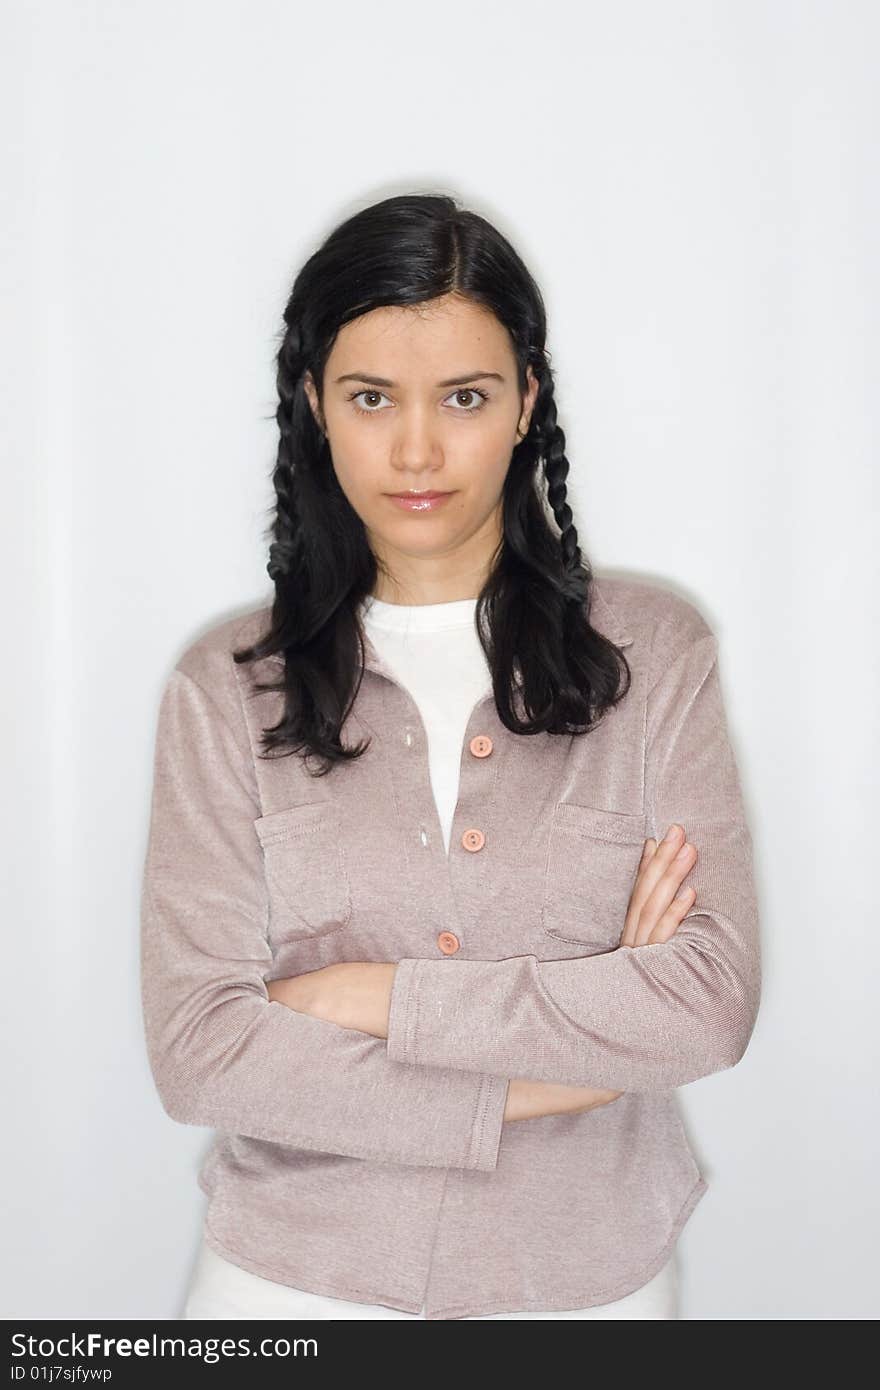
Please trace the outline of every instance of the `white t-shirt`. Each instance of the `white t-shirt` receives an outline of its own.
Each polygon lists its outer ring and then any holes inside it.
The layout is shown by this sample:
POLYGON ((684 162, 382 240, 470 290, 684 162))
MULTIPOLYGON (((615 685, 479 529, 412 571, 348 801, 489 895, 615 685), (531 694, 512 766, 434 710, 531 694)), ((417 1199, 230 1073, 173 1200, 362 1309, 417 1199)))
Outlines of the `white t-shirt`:
MULTIPOLYGON (((430 777, 447 853, 458 795, 463 737, 475 703, 490 687, 491 677, 475 626, 476 598, 426 605, 394 605, 369 596, 362 607, 365 629, 380 655, 414 699, 426 728, 429 756, 430 777)), ((375 1319, 424 1317, 382 1305, 359 1304, 270 1281, 227 1261, 203 1241, 187 1298, 184 1319, 266 1318, 375 1319)), ((645 1286, 614 1302, 567 1311, 486 1314, 480 1320, 561 1318, 660 1319, 677 1318, 677 1269, 675 1249, 666 1264, 645 1286)))
POLYGON ((377 650, 415 700, 427 732, 430 778, 447 853, 458 795, 463 739, 473 707, 491 684, 491 676, 475 627, 476 598, 426 605, 395 605, 370 597, 364 604, 364 625, 377 650))

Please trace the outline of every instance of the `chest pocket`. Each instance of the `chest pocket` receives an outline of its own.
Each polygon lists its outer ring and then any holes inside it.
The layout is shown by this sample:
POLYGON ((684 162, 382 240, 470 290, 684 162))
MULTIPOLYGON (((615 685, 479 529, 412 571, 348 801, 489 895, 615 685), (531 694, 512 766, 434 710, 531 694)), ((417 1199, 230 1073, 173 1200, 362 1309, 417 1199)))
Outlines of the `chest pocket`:
POLYGON ((351 887, 337 809, 328 803, 322 802, 302 805, 270 813, 256 820, 254 826, 262 847, 270 911, 269 936, 274 945, 326 936, 346 928, 352 916, 351 887))
POLYGON ((646 815, 623 813, 561 801, 556 806, 551 826, 542 897, 542 928, 549 937, 589 948, 587 954, 604 952, 618 948, 624 927, 626 914, 644 846, 646 815))

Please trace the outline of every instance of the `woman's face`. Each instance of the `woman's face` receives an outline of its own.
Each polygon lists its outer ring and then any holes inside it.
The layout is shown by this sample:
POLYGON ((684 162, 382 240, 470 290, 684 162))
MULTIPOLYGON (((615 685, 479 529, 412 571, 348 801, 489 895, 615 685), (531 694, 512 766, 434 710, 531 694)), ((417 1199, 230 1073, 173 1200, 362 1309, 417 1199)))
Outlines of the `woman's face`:
POLYGON ((438 602, 475 595, 484 582, 502 534, 501 503, 503 485, 518 435, 527 431, 539 383, 528 367, 529 390, 524 401, 518 393, 515 359, 507 331, 489 310, 453 294, 416 307, 380 307, 345 325, 338 334, 324 372, 323 420, 312 377, 306 374, 305 387, 315 418, 326 430, 333 465, 341 488, 363 521, 373 553, 394 581, 380 577, 376 595, 397 602, 438 602), (391 499, 393 493, 436 492, 448 494, 439 505, 406 507, 391 499))

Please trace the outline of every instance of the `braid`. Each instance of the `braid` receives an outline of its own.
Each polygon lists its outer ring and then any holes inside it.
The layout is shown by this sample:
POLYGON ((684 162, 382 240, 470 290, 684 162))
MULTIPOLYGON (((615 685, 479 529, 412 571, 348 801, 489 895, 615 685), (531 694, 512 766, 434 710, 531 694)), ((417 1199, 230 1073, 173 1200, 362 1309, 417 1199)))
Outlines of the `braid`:
POLYGON ((563 577, 562 592, 565 598, 577 603, 583 603, 586 597, 589 574, 583 563, 572 512, 567 500, 566 480, 570 466, 565 451, 565 433, 558 423, 552 376, 549 370, 541 373, 540 388, 534 413, 537 418, 530 433, 534 436, 542 455, 544 471, 547 482, 547 496, 560 532, 563 577))
POLYGON ((276 414, 279 436, 277 459, 272 478, 276 496, 276 508, 272 532, 274 539, 270 546, 267 570, 273 582, 289 574, 294 565, 301 531, 296 504, 293 435, 293 419, 297 385, 303 365, 300 349, 300 338, 298 326, 291 324, 278 353, 276 383, 279 400, 276 414))

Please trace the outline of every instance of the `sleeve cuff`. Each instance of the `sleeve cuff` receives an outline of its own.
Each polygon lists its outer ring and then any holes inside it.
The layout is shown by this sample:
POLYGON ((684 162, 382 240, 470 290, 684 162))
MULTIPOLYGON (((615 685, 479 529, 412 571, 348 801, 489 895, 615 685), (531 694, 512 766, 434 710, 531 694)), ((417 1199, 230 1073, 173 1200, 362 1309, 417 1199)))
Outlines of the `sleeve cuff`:
MULTIPOLYGON (((428 961, 421 958, 405 958, 397 963, 390 1001, 387 1031, 387 1054, 390 1059, 411 1065, 446 1065, 440 1060, 424 1060, 418 1056, 418 1029, 420 1009, 434 1008, 440 1018, 444 1002, 440 990, 433 1004, 427 999, 420 998, 419 989, 422 971, 427 967, 442 968, 445 963, 428 961)), ((488 1171, 496 1169, 510 1078, 492 1073, 480 1073, 473 1078, 477 1084, 476 1100, 471 1131, 471 1144, 467 1166, 488 1171)))
POLYGON ((496 960, 405 958, 398 962, 391 992, 387 1031, 387 1050, 389 1058, 412 1065, 441 1067, 507 1076, 512 1074, 506 1058, 502 1060, 504 1037, 498 1038, 500 1017, 512 1032, 519 1025, 512 1015, 527 1012, 536 991, 545 999, 536 975, 537 963, 533 955, 496 960))
POLYGON ((480 1084, 472 1129, 471 1160, 470 1166, 478 1170, 491 1171, 497 1168, 509 1083, 509 1079, 493 1074, 485 1073, 478 1076, 480 1084))
POLYGON ((418 1007, 417 974, 420 963, 419 958, 404 958, 397 963, 391 994, 387 1030, 387 1054, 390 1059, 412 1065, 418 1061, 415 1055, 415 1021, 418 1007))

